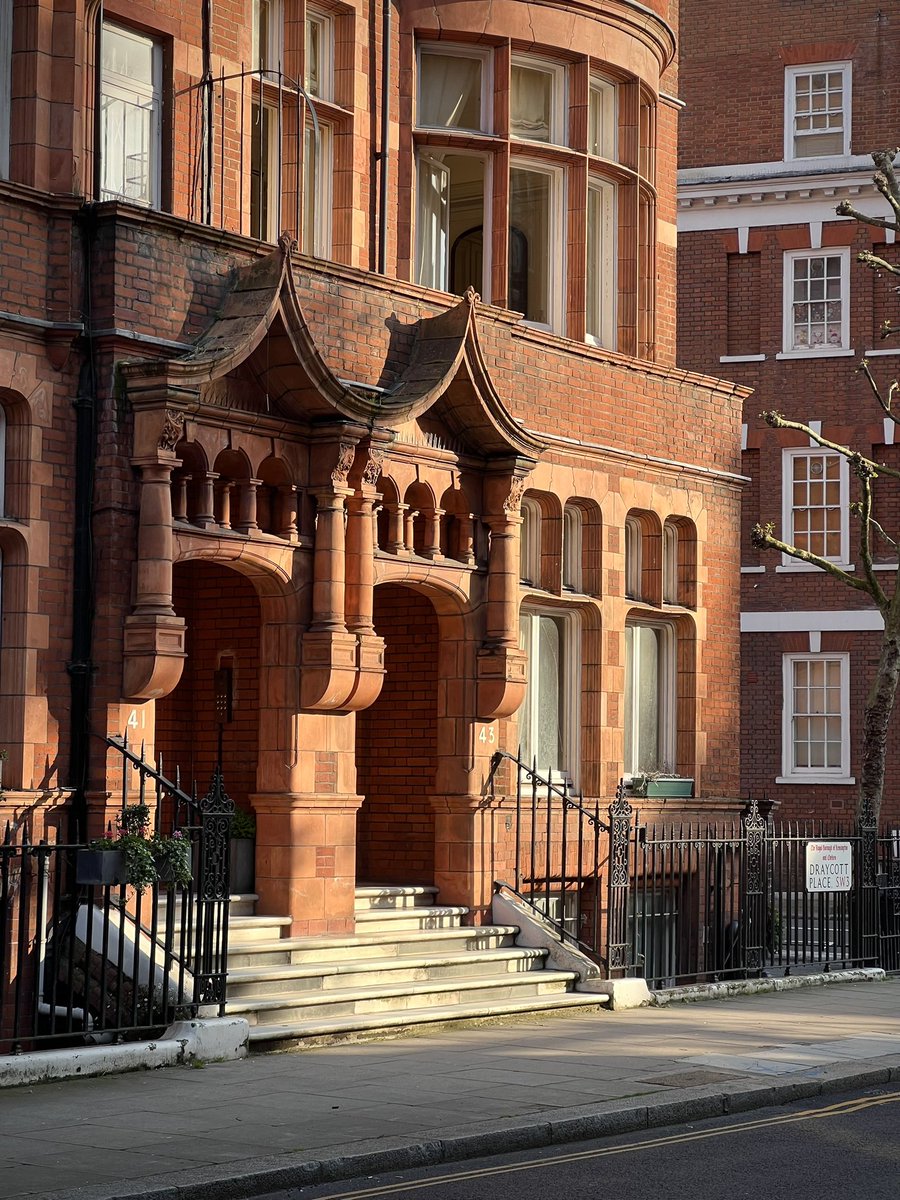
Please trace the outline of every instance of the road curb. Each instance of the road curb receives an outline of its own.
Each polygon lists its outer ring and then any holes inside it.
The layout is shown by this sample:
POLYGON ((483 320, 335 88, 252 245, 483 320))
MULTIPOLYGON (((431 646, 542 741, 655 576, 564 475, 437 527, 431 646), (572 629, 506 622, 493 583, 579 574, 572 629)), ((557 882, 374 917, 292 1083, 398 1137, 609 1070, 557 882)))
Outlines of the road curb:
POLYGON ((398 1140, 385 1145, 384 1140, 348 1145, 340 1155, 313 1158, 309 1155, 285 1155, 193 1170, 177 1184, 162 1175, 137 1183, 124 1182, 45 1194, 45 1200, 240 1200, 283 1189, 305 1187, 385 1173, 446 1164, 513 1152, 612 1136, 771 1107, 860 1088, 900 1082, 900 1054, 874 1066, 871 1061, 855 1061, 798 1072, 792 1080, 736 1080, 690 1089, 675 1089, 654 1096, 561 1110, 550 1119, 526 1120, 513 1117, 472 1133, 471 1127, 448 1131, 442 1138, 398 1140))

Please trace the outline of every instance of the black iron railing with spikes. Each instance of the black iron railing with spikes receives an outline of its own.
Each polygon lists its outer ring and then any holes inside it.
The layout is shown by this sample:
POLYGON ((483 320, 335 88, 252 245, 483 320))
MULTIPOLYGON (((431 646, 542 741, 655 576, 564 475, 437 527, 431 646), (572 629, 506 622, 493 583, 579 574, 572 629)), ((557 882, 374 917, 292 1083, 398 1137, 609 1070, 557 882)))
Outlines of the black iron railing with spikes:
POLYGON ((0 849, 0 1053, 127 1039, 157 1033, 179 1017, 224 1014, 228 941, 229 852, 232 805, 218 767, 204 796, 183 789, 178 771, 173 781, 164 774, 162 760, 154 764, 120 737, 104 740, 122 759, 121 811, 147 804, 157 834, 175 833, 187 843, 191 881, 169 882, 160 877, 144 888, 131 887, 121 865, 106 879, 94 860, 90 872, 80 860, 88 845, 29 840, 27 822, 7 823, 0 849))

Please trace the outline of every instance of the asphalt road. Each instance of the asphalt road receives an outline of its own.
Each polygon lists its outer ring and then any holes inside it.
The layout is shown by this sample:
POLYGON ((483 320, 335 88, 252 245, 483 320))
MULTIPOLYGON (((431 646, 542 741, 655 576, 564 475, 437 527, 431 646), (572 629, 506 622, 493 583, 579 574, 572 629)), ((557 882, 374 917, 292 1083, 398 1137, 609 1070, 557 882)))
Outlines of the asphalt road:
POLYGON ((897 1200, 900 1195, 900 1088, 887 1087, 867 1090, 837 1101, 831 1098, 621 1137, 475 1161, 469 1163, 268 1194, 263 1200, 394 1200, 605 1200, 613 1196, 623 1200, 787 1200, 857 1200, 897 1200))

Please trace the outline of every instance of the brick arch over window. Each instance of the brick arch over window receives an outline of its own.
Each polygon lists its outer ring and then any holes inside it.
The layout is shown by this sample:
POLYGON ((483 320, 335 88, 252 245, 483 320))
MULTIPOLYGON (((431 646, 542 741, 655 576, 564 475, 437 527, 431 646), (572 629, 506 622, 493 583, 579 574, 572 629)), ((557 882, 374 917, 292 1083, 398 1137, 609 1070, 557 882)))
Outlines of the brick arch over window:
POLYGON ((669 517, 663 525, 663 602, 694 609, 697 605, 697 532, 693 521, 684 517, 669 517))
POLYGON ((562 549, 564 589, 600 597, 602 591, 602 515, 600 507, 595 501, 579 497, 572 497, 566 501, 563 512, 563 544, 562 549))
POLYGON ((530 578, 529 582, 535 587, 559 595, 561 590, 562 541, 562 504, 559 498, 551 493, 528 489, 523 496, 523 514, 528 504, 532 514, 538 517, 539 539, 534 545, 539 556, 537 578, 530 578))
POLYGON ((29 484, 32 464, 41 458, 40 447, 33 444, 33 439, 40 436, 33 426, 27 401, 18 393, 0 389, 0 518, 7 517, 24 521, 35 515, 31 510, 31 491, 29 484))
POLYGON ((629 598, 657 606, 662 603, 662 523, 656 514, 646 510, 630 509, 626 517, 625 526, 625 591, 629 598))

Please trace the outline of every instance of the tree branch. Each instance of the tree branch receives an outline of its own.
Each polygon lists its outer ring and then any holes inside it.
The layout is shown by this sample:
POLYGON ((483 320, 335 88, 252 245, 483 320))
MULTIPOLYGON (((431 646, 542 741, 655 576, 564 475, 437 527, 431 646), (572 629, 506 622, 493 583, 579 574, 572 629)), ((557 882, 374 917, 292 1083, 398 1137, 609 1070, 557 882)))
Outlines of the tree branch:
POLYGON ((774 526, 770 523, 764 526, 757 523, 751 532, 751 543, 758 549, 774 549, 795 559, 817 567, 855 589, 864 592, 875 600, 875 598, 867 580, 855 577, 830 560, 793 546, 778 539, 773 532, 774 526))
POLYGON ((900 217, 900 210, 898 210, 898 218, 884 218, 868 215, 855 208, 848 200, 843 200, 837 205, 835 210, 837 215, 849 217, 868 225, 893 230, 897 230, 897 222, 900 217))
MULTIPOLYGON (((845 446, 831 441, 801 422, 791 421, 775 410, 768 410, 759 415, 772 429, 791 429, 805 434, 814 442, 825 449, 829 449, 841 455, 849 461, 859 453, 845 446)), ((875 471, 876 475, 883 474, 900 480, 900 470, 883 465, 859 455, 860 460, 865 463, 875 471)), ((889 410, 884 410, 890 415, 889 410)))
POLYGON ((878 476, 868 465, 863 462, 861 456, 855 456, 851 464, 859 480, 861 497, 857 513, 860 523, 860 554, 863 570, 869 585, 869 591, 873 599, 880 609, 884 609, 888 602, 874 571, 871 550, 872 481, 878 476))
MULTIPOLYGON (((892 274, 900 276, 900 266, 893 265, 882 258, 869 251, 862 251, 857 254, 857 261, 866 265, 873 269, 884 270, 892 274)), ((892 223, 890 228, 896 228, 896 223, 892 223)))
MULTIPOLYGON (((858 369, 868 381, 872 391, 879 405, 888 417, 896 421, 892 411, 892 404, 899 385, 897 380, 893 380, 888 388, 887 400, 882 396, 880 387, 872 374, 867 360, 863 358, 858 369)), ((890 468, 881 468, 884 473, 890 474, 890 468)))

